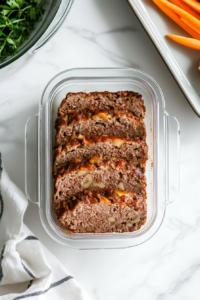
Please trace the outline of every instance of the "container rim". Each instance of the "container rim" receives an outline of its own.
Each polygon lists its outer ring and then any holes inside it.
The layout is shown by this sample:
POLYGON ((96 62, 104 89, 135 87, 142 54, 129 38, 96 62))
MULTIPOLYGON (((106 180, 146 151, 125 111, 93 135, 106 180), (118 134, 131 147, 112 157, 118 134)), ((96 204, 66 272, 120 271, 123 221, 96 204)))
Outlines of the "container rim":
MULTIPOLYGON (((150 86, 156 96, 154 101, 158 104, 157 108, 157 112, 154 118, 159 118, 156 122, 158 129, 161 121, 161 132, 156 129, 155 133, 159 133, 158 136, 162 135, 161 157, 159 159, 165 158, 165 138, 167 129, 165 125, 166 119, 165 102, 163 93, 159 85, 153 77, 146 73, 140 70, 132 68, 126 68, 122 67, 118 68, 113 67, 109 68, 102 67, 104 68, 73 68, 61 71, 51 78, 44 88, 39 105, 38 132, 38 150, 39 158, 38 169, 43 171, 44 161, 40 161, 41 156, 40 153, 42 147, 46 145, 47 139, 44 127, 48 126, 48 122, 45 117, 48 112, 48 108, 45 107, 47 102, 51 103, 51 95, 54 95, 54 91, 66 81, 72 79, 88 79, 92 78, 97 79, 104 79, 108 77, 115 79, 119 79, 120 77, 129 78, 137 78, 138 73, 138 79, 143 81, 150 86), (42 128, 43 132, 43 138, 39 137, 42 128), (60 76, 64 73, 64 77, 60 76), (102 72, 98 73, 94 73, 100 71, 102 72), (116 75, 115 73, 111 71, 116 71, 116 75), (43 144, 41 148, 40 143, 43 144), (102 71, 108 72, 107 74, 102 71)), ((38 181, 38 193, 39 201, 42 194, 40 206, 40 216, 42 224, 49 235, 56 241, 64 245, 72 248, 87 249, 112 249, 133 247, 141 244, 150 239, 159 229, 163 221, 165 215, 167 204, 167 187, 158 192, 162 197, 159 202, 162 201, 162 211, 150 230, 141 232, 140 236, 128 237, 125 237, 120 241, 125 243, 125 246, 120 246, 118 238, 112 240, 113 243, 104 240, 100 241, 98 239, 94 240, 86 240, 86 245, 80 245, 83 240, 64 238, 52 227, 46 214, 46 201, 43 197, 47 194, 40 193, 39 188, 40 185, 38 181), (102 246, 99 244, 104 241, 106 244, 102 246), (134 238, 139 239, 133 243, 134 238)), ((163 172, 167 166, 163 162, 159 175, 163 172)), ((163 174, 162 181, 165 186, 166 174, 163 174)), ((46 184, 46 178, 44 183, 42 184, 46 184)))
MULTIPOLYGON (((145 72, 135 68, 128 67, 124 68, 126 67, 93 67, 91 68, 74 68, 66 69, 58 73, 50 79, 46 85, 45 86, 41 97, 41 101, 40 104, 42 104, 42 101, 44 97, 46 90, 51 83, 52 82, 59 76, 65 73, 73 71, 86 70, 110 70, 129 71, 133 71, 137 72, 146 76, 152 81, 154 82, 154 83, 157 87, 158 88, 161 95, 162 101, 162 106, 164 110, 165 108, 165 104, 164 95, 160 86, 157 82, 152 76, 145 72)), ((102 77, 104 77, 103 75, 102 77)))

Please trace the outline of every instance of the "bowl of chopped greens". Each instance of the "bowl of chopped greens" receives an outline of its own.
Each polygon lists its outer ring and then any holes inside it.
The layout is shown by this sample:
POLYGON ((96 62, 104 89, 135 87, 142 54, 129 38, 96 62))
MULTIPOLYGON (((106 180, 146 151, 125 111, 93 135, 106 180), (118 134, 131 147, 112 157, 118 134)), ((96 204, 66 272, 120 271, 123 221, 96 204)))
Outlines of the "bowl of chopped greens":
MULTIPOLYGON (((0 3, 0 69, 4 69, 3 77, 7 76, 6 72, 16 68, 18 61, 22 62, 22 57, 26 58, 40 49, 55 33, 58 30, 65 19, 69 11, 74 0, 1 0, 0 3)), ((0 77, 2 77, 2 72, 0 72, 0 77)))

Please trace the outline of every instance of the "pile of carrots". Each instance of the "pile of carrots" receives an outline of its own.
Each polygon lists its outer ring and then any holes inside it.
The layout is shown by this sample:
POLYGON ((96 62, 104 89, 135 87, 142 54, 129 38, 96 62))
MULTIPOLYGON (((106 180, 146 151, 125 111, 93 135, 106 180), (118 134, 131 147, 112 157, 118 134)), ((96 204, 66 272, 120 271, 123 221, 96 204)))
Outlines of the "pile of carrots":
POLYGON ((199 50, 200 50, 200 1, 194 0, 153 0, 154 3, 168 16, 188 33, 192 38, 188 38, 180 36, 168 34, 167 36, 176 42, 185 46, 199 50))

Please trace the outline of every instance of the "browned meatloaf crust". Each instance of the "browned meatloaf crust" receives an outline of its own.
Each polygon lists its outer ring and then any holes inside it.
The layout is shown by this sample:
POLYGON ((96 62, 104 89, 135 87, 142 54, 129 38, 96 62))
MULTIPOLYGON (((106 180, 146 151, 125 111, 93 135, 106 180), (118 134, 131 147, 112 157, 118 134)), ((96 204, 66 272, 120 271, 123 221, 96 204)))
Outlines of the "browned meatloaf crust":
POLYGON ((112 157, 116 157, 131 160, 136 166, 140 166, 142 169, 148 157, 147 148, 146 142, 137 140, 132 140, 121 137, 100 136, 88 135, 84 136, 80 135, 79 136, 70 138, 69 142, 59 146, 55 151, 54 170, 54 174, 55 176, 64 165, 68 162, 73 159, 83 157, 102 156, 106 159, 112 157))
POLYGON ((143 198, 133 193, 129 192, 113 190, 109 189, 110 190, 90 191, 83 191, 71 197, 67 202, 63 202, 60 207, 56 212, 58 219, 64 227, 76 233, 94 233, 117 232, 130 232, 138 230, 146 221, 146 198, 143 198))
POLYGON ((78 192, 88 189, 92 190, 103 189, 116 189, 130 191, 137 193, 139 195, 146 195, 146 179, 140 168, 135 167, 131 162, 122 159, 116 158, 111 158, 107 160, 101 157, 94 157, 92 158, 87 158, 81 159, 81 158, 73 160, 62 169, 56 177, 55 186, 54 202, 60 202, 65 200, 78 192))
POLYGON ((140 118, 144 118, 145 113, 145 109, 144 102, 141 95, 132 91, 120 91, 116 93, 106 92, 102 92, 84 93, 83 92, 77 93, 68 93, 66 97, 62 102, 59 108, 58 113, 59 116, 64 116, 69 110, 73 110, 80 111, 85 108, 89 106, 93 107, 96 109, 117 109, 128 110, 132 112, 136 117, 140 118))
POLYGON ((56 127, 57 131, 56 138, 56 144, 60 144, 69 140, 69 137, 81 134, 82 135, 102 135, 104 134, 112 136, 120 136, 124 137, 144 139, 146 137, 146 133, 145 126, 143 122, 139 122, 132 114, 125 111, 115 110, 96 110, 91 107, 88 107, 81 112, 71 111, 61 118, 56 119, 56 127))

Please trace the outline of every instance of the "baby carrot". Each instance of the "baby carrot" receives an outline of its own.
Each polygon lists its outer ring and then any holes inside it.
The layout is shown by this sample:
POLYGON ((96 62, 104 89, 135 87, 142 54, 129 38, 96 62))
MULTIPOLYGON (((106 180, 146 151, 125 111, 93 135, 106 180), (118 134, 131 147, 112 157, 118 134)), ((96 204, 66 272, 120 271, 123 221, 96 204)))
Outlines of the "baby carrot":
POLYGON ((186 3, 192 8, 199 13, 200 13, 200 3, 196 2, 198 1, 188 0, 182 0, 186 3))
POLYGON ((195 31, 200 34, 200 28, 198 28, 192 24, 187 20, 183 18, 181 18, 181 22, 182 21, 190 27, 195 31))
POLYGON ((170 9, 174 11, 175 13, 179 15, 185 19, 186 19, 195 25, 196 27, 200 27, 200 21, 195 18, 188 13, 182 9, 171 3, 165 0, 160 0, 161 3, 165 5, 170 9))
POLYGON ((194 17, 200 21, 200 17, 198 13, 189 6, 180 0, 168 0, 172 3, 182 9, 187 12, 194 17))
POLYGON ((187 32, 194 38, 200 40, 200 34, 199 34, 192 29, 183 22, 181 20, 177 14, 175 13, 170 9, 164 5, 162 4, 160 0, 153 0, 154 3, 167 15, 182 28, 187 32))
POLYGON ((200 50, 200 41, 195 39, 183 37, 181 36, 171 35, 167 35, 167 37, 168 37, 175 41, 176 42, 185 46, 199 50, 200 50))

